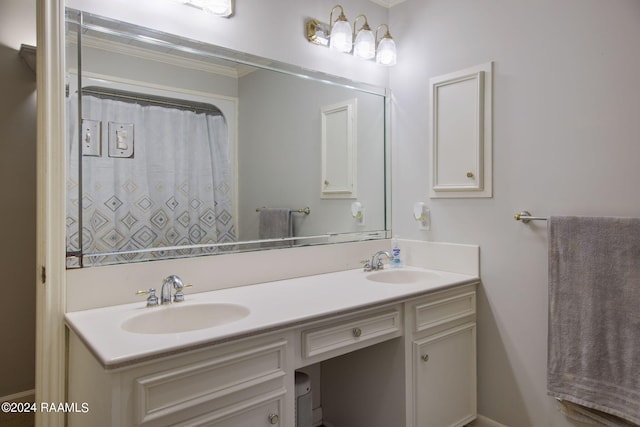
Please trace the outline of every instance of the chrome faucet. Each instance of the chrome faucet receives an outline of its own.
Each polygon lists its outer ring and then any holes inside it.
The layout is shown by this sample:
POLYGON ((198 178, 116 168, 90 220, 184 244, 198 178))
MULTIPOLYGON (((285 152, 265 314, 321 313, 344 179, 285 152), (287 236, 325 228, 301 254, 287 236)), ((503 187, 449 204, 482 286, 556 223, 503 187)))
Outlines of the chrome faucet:
POLYGON ((173 298, 173 302, 179 302, 184 301, 184 296, 183 289, 185 286, 182 280, 178 276, 174 275, 170 275, 163 280, 161 291, 160 300, 160 304, 168 304, 172 302, 172 297, 171 292, 173 287, 176 291, 173 298))
POLYGON ((380 259, 382 255, 386 256, 389 260, 393 260, 393 256, 387 251, 377 251, 372 257, 370 263, 365 264, 365 271, 370 271, 374 270, 375 271, 384 269, 384 265, 381 259, 380 259))
POLYGON ((190 287, 193 285, 184 285, 183 281, 176 275, 170 275, 163 280, 160 296, 159 298, 155 295, 156 290, 152 288, 148 290, 141 290, 136 292, 137 295, 148 295, 147 302, 147 307, 156 307, 160 304, 170 304, 172 301, 172 297, 171 293, 173 288, 175 289, 175 293, 173 296, 173 302, 180 302, 184 301, 184 297, 183 288, 190 287))

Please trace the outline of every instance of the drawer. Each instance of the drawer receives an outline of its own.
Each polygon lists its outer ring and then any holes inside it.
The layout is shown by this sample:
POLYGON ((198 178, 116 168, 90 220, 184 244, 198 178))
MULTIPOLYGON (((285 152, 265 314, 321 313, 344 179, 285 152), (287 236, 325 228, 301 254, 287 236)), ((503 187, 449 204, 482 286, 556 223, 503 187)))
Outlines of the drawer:
POLYGON ((447 293, 443 295, 426 298, 414 305, 414 317, 415 321, 414 328, 414 332, 420 332, 442 324, 469 316, 475 314, 476 299, 476 295, 475 291, 467 291, 467 292, 455 294, 447 293))
POLYGON ((284 426, 281 415, 283 411, 284 392, 268 394, 248 401, 244 401, 232 407, 206 414, 175 425, 175 427, 188 427, 209 426, 214 425, 217 427, 261 427, 284 426))
POLYGON ((159 425, 166 424, 179 414, 198 414, 205 406, 207 411, 219 411, 265 394, 284 389, 286 340, 228 353, 196 363, 161 371, 134 379, 134 411, 136 422, 140 424, 159 425))
POLYGON ((302 332, 302 358, 309 358, 325 354, 339 352, 344 353, 353 349, 360 348, 380 342, 387 338, 398 336, 402 334, 401 314, 399 309, 389 309, 384 311, 380 311, 369 315, 346 319, 339 322, 333 322, 329 324, 302 332))

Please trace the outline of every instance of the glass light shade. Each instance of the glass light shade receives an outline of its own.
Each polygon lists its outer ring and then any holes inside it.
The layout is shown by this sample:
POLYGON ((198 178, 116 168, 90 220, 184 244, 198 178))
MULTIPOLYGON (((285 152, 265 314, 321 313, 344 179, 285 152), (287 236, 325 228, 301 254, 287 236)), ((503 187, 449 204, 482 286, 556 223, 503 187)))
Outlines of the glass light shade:
POLYGON ((330 36, 330 48, 335 49, 342 52, 350 52, 352 47, 352 33, 351 26, 348 21, 344 20, 337 20, 333 25, 330 36))
POLYGON ((394 40, 390 38, 386 37, 379 41, 376 57, 376 63, 383 65, 392 66, 396 64, 396 46, 394 40))
POLYGON ((370 30, 361 29, 357 34, 354 44, 354 50, 353 55, 363 59, 372 59, 375 55, 375 38, 373 32, 370 30))

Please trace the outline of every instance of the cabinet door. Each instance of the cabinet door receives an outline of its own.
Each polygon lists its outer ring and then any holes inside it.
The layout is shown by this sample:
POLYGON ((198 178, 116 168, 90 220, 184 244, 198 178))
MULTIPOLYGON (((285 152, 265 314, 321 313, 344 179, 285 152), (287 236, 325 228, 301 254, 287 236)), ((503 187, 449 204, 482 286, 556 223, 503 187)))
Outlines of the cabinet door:
POLYGON ((356 198, 357 174, 356 167, 357 163, 356 144, 357 114, 357 99, 351 99, 340 103, 323 107, 321 119, 322 125, 321 137, 322 153, 322 189, 321 198, 356 198))
POLYGON ((414 341, 413 346, 414 400, 413 405, 414 411, 415 427, 460 427, 476 418, 476 323, 469 323, 420 340, 414 341))
POLYGON ((432 178, 431 197, 492 197, 492 191, 492 126, 492 100, 491 85, 492 63, 486 63, 478 66, 430 79, 430 97, 432 112, 431 122, 432 178))

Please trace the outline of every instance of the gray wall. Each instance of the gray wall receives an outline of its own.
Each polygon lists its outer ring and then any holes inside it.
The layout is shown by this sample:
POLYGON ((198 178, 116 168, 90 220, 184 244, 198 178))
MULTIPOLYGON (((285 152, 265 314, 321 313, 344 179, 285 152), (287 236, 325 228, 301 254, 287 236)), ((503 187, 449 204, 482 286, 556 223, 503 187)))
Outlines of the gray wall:
POLYGON ((0 5, 0 190, 2 205, 0 217, 2 242, 0 246, 0 324, 2 328, 2 342, 0 353, 0 397, 33 389, 34 385, 35 341, 35 251, 36 127, 36 90, 35 75, 18 54, 21 43, 36 45, 36 25, 35 0, 3 0, 0 5))
POLYGON ((538 1, 462 0, 409 0, 391 9, 391 28, 399 46, 398 65, 390 72, 395 101, 393 108, 394 179, 393 196, 394 229, 400 236, 438 241, 480 244, 482 285, 479 298, 478 344, 479 356, 479 412, 508 426, 528 427, 577 425, 565 420, 546 393, 547 274, 547 235, 544 221, 527 225, 513 221, 513 215, 524 208, 538 215, 564 215, 640 216, 638 188, 640 181, 640 79, 640 3, 636 0, 542 0, 538 1), (428 78, 494 60, 494 199, 461 200, 427 200, 430 156, 427 149, 428 121, 428 78), (432 209, 432 231, 419 232, 415 223, 405 219, 414 201, 425 200, 432 209))

